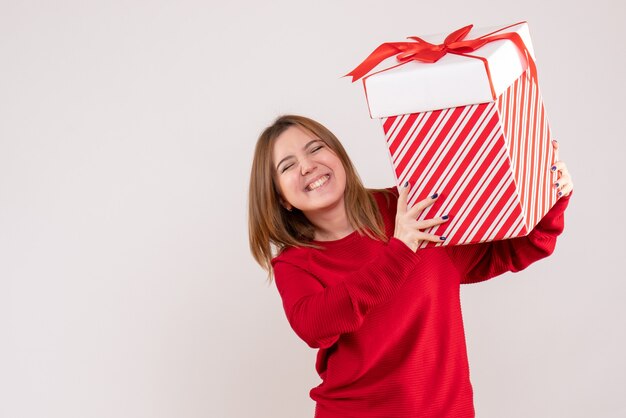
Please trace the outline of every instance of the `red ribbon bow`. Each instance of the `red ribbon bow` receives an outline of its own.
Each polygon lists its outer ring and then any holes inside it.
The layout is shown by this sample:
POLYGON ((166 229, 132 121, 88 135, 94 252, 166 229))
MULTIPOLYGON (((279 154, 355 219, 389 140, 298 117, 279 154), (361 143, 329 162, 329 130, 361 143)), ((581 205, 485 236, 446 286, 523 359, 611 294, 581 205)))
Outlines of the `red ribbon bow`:
POLYGON ((474 25, 468 25, 453 32, 447 36, 442 44, 433 44, 415 36, 407 37, 416 42, 403 42, 383 43, 378 47, 360 64, 345 76, 352 76, 352 82, 356 81, 364 76, 384 60, 395 55, 399 62, 404 63, 415 60, 427 63, 434 63, 448 53, 465 56, 482 60, 485 66, 489 81, 493 98, 496 98, 487 61, 485 58, 468 54, 491 42, 504 39, 512 41, 526 59, 525 67, 530 69, 531 77, 537 80, 537 72, 535 62, 519 34, 515 33, 502 33, 488 34, 472 40, 464 40, 474 25))

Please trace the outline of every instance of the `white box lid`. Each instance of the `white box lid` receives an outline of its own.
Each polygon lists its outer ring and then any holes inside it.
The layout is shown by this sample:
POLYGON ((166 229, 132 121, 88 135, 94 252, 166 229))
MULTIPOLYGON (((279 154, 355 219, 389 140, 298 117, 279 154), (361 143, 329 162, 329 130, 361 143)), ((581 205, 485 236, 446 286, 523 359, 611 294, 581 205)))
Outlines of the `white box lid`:
MULTIPOLYGON (((493 101, 492 93, 484 63, 480 59, 449 53, 433 64, 417 61, 410 61, 399 65, 395 56, 385 59, 373 69, 362 79, 370 112, 372 118, 386 117, 395 115, 420 112, 493 101)), ((524 72, 526 63, 524 56, 514 43, 508 40, 497 40, 487 44, 473 52, 466 54, 485 58, 489 65, 494 91, 497 97, 524 72)), ((486 34, 512 32, 519 34, 533 60, 534 54, 527 23, 522 22, 514 25, 482 28, 472 28, 465 39, 470 40, 486 34)), ((448 34, 437 34, 420 37, 426 41, 436 44, 442 43, 448 34)))

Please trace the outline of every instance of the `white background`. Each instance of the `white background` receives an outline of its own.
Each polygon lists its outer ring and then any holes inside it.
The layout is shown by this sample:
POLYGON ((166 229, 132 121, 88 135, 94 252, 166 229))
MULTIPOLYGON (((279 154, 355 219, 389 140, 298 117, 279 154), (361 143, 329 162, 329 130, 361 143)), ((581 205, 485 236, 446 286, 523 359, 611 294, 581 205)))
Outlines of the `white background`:
POLYGON ((314 405, 307 392, 320 382, 314 370, 315 353, 288 326, 275 285, 267 286, 264 273, 250 257, 247 240, 247 192, 253 146, 259 133, 281 113, 299 113, 327 125, 343 142, 368 187, 390 186, 394 181, 379 121, 369 119, 361 86, 342 77, 383 41, 402 41, 406 36, 451 31, 470 23, 485 27, 528 20, 536 53, 541 87, 553 132, 577 185, 566 217, 566 229, 553 256, 521 272, 463 288, 462 297, 477 417, 624 417, 626 326, 624 258, 624 79, 623 22, 626 16, 619 1, 598 0, 574 7, 571 1, 320 1, 314 2, 106 1, 0 1, 0 418, 312 417, 314 405))

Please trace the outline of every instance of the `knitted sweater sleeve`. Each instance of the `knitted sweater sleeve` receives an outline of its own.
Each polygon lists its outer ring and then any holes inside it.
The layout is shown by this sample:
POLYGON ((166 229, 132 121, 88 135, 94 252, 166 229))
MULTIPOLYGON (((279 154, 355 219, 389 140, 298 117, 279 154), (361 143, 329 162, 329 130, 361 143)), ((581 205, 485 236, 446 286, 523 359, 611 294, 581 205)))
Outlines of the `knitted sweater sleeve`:
POLYGON ((356 331, 363 322, 365 316, 371 308, 390 299, 400 287, 412 269, 419 261, 420 257, 401 241, 392 237, 388 244, 383 247, 377 256, 352 273, 348 273, 343 281, 326 287, 304 267, 277 258, 272 261, 276 285, 283 301, 283 305, 289 322, 296 334, 312 348, 328 348, 338 340, 341 334, 356 331))
POLYGON ((564 231, 564 212, 568 205, 572 192, 568 196, 560 198, 528 235, 521 237, 497 241, 475 244, 445 247, 448 254, 461 275, 461 283, 474 283, 489 279, 509 271, 516 272, 524 269, 534 262, 552 254, 555 248, 557 237, 564 231))

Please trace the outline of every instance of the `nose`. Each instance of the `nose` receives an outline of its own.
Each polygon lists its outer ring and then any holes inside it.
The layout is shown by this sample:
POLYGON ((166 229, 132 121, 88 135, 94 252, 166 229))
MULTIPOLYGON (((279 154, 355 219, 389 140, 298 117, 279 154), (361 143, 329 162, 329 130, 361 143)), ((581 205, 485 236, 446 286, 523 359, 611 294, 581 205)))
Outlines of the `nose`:
POLYGON ((301 161, 300 165, 301 169, 301 173, 302 175, 306 175, 310 173, 315 170, 317 166, 316 163, 309 158, 308 157, 304 157, 301 161))

